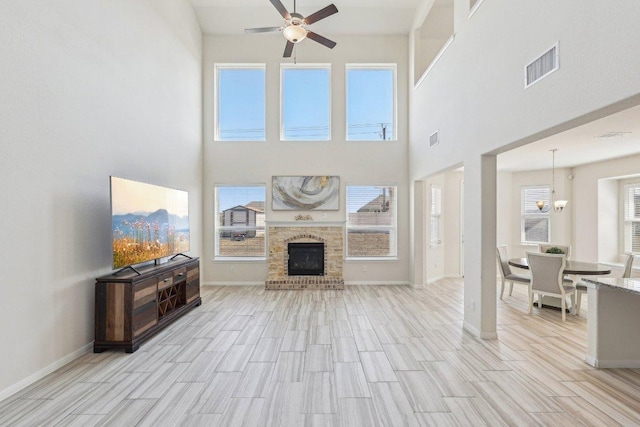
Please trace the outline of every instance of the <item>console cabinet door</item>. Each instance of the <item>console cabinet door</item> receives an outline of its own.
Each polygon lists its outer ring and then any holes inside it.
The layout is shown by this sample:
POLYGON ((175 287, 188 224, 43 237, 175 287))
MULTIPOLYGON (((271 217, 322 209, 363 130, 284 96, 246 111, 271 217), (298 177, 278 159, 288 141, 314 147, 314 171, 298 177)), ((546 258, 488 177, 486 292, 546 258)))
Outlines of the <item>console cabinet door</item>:
POLYGON ((135 284, 134 289, 133 326, 133 335, 136 337, 157 324, 157 289, 158 281, 157 277, 154 277, 135 284))
POLYGON ((191 266, 187 271, 186 302, 189 303, 198 298, 200 294, 199 289, 199 265, 191 266))

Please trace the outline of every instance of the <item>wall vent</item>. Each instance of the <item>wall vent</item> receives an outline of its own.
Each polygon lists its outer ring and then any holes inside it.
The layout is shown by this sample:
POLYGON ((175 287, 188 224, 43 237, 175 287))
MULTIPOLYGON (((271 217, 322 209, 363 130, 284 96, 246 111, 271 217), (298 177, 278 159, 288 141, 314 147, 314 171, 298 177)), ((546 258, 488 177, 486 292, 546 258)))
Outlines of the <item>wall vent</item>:
POLYGON ((558 53, 558 46, 557 44, 525 67, 525 88, 527 88, 559 68, 558 53))
POLYGON ((430 146, 434 146, 439 144, 439 136, 438 131, 436 131, 430 135, 429 138, 429 142, 430 146))
POLYGON ((631 133, 632 132, 609 132, 607 133, 606 133, 596 137, 598 139, 602 139, 619 138, 623 137, 631 133))

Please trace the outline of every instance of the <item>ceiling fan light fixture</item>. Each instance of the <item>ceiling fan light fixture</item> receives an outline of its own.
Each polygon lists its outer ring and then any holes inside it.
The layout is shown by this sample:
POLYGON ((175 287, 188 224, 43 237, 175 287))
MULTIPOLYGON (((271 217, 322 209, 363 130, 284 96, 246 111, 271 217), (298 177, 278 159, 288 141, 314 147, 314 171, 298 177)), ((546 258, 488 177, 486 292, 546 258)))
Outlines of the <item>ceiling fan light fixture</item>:
POLYGON ((297 43, 301 41, 307 37, 307 31, 303 26, 293 24, 286 27, 283 31, 283 36, 289 41, 293 43, 297 43))

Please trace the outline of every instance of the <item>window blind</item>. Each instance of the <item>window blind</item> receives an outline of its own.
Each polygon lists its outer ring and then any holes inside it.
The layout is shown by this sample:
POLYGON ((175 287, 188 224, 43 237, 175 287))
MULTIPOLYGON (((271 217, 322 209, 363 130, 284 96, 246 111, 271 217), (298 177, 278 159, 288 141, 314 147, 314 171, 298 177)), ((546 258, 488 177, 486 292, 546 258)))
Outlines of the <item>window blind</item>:
POLYGON ((521 222, 521 241, 532 243, 548 243, 550 239, 550 220, 549 216, 551 199, 551 191, 549 186, 530 186, 526 187, 522 187, 521 208, 522 215, 521 222), (542 211, 537 207, 537 201, 544 201, 544 207, 542 211))
POLYGON ((431 186, 431 198, 430 221, 430 241, 432 245, 437 245, 441 243, 441 220, 442 198, 442 191, 440 187, 436 186, 431 186))
POLYGON ((397 229, 396 219, 397 215, 397 207, 396 198, 397 186, 346 186, 347 218, 347 257, 393 257, 397 255, 396 241, 397 229))
POLYGON ((625 186, 625 229, 624 233, 625 237, 625 252, 640 253, 640 184, 631 185, 625 186))

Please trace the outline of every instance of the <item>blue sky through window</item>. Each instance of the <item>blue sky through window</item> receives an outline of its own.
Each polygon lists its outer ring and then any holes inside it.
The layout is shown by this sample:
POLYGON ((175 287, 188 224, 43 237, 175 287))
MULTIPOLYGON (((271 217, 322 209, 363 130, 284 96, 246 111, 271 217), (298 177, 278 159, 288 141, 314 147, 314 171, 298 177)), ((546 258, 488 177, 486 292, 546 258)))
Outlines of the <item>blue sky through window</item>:
POLYGON ((394 70, 390 68, 352 68, 347 70, 347 140, 395 140, 394 117, 394 70))
POLYGON ((248 186, 244 187, 240 186, 219 186, 217 189, 217 198, 218 212, 221 212, 227 209, 237 206, 245 206, 253 201, 265 201, 265 187, 261 186, 248 186))
POLYGON ((282 112, 283 116, 282 125, 282 139, 287 140, 330 140, 330 105, 330 68, 308 68, 282 68, 283 100, 282 112))
POLYGON ((266 141, 265 124, 265 110, 266 106, 265 97, 265 68, 228 68, 220 67, 218 71, 218 140, 237 141, 266 141))
MULTIPOLYGON (((265 66, 246 66, 220 66, 217 70, 217 113, 218 119, 216 140, 226 141, 266 141, 266 71, 265 66)), ((396 139, 395 118, 395 66, 359 66, 347 66, 347 117, 346 130, 347 140, 368 141, 396 139)), ((282 140, 320 141, 331 139, 330 121, 331 83, 330 66, 311 67, 307 66, 290 67, 282 67, 282 140)))

